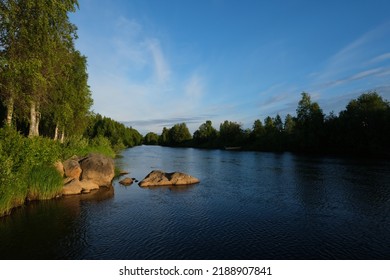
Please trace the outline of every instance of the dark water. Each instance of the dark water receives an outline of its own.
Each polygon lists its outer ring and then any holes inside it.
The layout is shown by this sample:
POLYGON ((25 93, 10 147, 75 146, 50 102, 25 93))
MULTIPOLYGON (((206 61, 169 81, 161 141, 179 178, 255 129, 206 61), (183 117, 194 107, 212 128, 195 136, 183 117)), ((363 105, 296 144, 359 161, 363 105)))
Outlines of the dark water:
POLYGON ((114 190, 101 190, 93 194, 35 203, 15 211, 11 216, 0 219, 0 258, 5 259, 327 259, 390 259, 390 165, 389 161, 344 159, 300 156, 287 154, 179 149, 144 146, 126 150, 116 163, 123 169, 131 171, 130 176, 141 179, 153 169, 186 172, 200 178, 201 183, 193 186, 172 188, 164 187, 142 189, 135 184, 129 187, 122 187, 114 180, 114 190))

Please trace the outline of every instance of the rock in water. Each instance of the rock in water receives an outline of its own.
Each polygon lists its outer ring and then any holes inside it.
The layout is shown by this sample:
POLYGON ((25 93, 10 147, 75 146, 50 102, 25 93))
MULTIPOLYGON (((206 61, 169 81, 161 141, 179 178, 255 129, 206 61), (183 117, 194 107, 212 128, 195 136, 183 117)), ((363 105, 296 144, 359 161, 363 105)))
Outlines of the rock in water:
POLYGON ((81 180, 86 180, 91 181, 100 186, 104 186, 108 187, 111 186, 112 179, 113 179, 115 174, 114 167, 114 163, 113 159, 99 154, 92 154, 80 161, 80 165, 82 169, 81 180))
POLYGON ((133 183, 133 179, 128 177, 125 178, 119 182, 121 185, 128 186, 132 184, 133 183))
POLYGON ((195 184, 201 182, 196 178, 187 174, 179 172, 167 173, 164 172, 159 170, 155 170, 151 172, 139 183, 140 188, 141 187, 158 186, 173 186, 186 185, 195 184))

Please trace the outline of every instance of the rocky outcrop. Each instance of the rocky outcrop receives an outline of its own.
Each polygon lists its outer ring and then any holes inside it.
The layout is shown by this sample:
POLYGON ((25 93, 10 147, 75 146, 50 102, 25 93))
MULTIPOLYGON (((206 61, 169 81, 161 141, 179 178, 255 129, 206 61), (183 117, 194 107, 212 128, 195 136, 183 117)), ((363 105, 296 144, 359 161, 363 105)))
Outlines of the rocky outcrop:
POLYGON ((151 172, 139 183, 140 188, 141 187, 160 186, 173 186, 188 185, 195 184, 201 182, 196 178, 187 174, 179 172, 167 173, 160 170, 155 170, 151 172))
POLYGON ((72 195, 91 192, 92 190, 96 190, 100 187, 110 187, 112 179, 114 178, 114 163, 112 159, 99 154, 92 154, 79 160, 74 157, 64 162, 64 175, 66 176, 64 179, 64 184, 62 192, 63 195, 72 195))
POLYGON ((69 178, 79 179, 82 172, 82 170, 78 161, 74 159, 67 159, 63 164, 65 176, 69 178))
POLYGON ((104 186, 109 187, 115 174, 114 167, 114 163, 113 159, 104 156, 99 154, 92 154, 80 161, 80 165, 82 170, 81 179, 91 181, 100 186, 104 186))
POLYGON ((81 194, 83 189, 81 182, 77 179, 73 179, 63 187, 62 192, 63 195, 70 195, 81 194))
POLYGON ((118 182, 122 185, 127 186, 128 186, 132 184, 133 183, 133 179, 128 177, 125 178, 118 182))
POLYGON ((79 181, 78 179, 74 179, 64 185, 62 192, 63 195, 72 195, 92 192, 90 191, 95 190, 100 189, 98 185, 91 181, 84 181, 86 180, 79 181))

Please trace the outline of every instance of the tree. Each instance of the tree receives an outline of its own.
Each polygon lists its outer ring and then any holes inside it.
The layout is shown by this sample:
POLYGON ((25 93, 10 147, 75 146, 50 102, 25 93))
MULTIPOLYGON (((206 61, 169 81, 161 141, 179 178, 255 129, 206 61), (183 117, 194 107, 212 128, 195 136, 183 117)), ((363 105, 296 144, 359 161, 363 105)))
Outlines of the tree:
POLYGON ((312 152, 317 151, 321 148, 322 132, 324 121, 324 115, 320 107, 317 102, 312 102, 309 93, 302 92, 302 97, 298 104, 297 110, 296 129, 296 138, 299 150, 312 152))
POLYGON ((258 120, 255 120, 253 125, 252 127, 252 131, 250 135, 250 145, 252 145, 252 148, 258 150, 262 149, 264 138, 265 133, 265 129, 261 121, 262 120, 256 119, 258 120))
POLYGON ((212 126, 212 122, 208 119, 207 121, 199 126, 199 129, 194 132, 193 136, 194 142, 197 146, 206 147, 215 147, 218 134, 217 130, 212 126))
POLYGON ((164 126, 161 134, 159 138, 159 144, 165 146, 170 145, 169 136, 169 129, 165 127, 164 126))
POLYGON ((147 145, 157 145, 158 143, 159 137, 156 133, 150 132, 146 134, 144 138, 144 144, 147 145))
POLYGON ((220 144, 225 147, 236 146, 242 146, 244 137, 244 134, 240 124, 226 120, 222 123, 221 123, 219 132, 220 134, 220 144))
POLYGON ((389 102, 384 100, 375 91, 362 94, 356 99, 351 100, 346 107, 346 109, 340 113, 340 119, 342 130, 344 133, 343 141, 344 149, 354 153, 384 154, 390 152, 388 143, 390 142, 389 121, 390 121, 389 116, 390 107, 389 102))
POLYGON ((288 136, 292 135, 294 131, 295 125, 295 121, 293 117, 289 114, 287 114, 285 118, 285 120, 284 124, 283 129, 288 136))
POLYGON ((185 123, 181 123, 179 124, 175 124, 169 131, 169 135, 170 145, 181 145, 188 141, 192 139, 192 137, 185 123))

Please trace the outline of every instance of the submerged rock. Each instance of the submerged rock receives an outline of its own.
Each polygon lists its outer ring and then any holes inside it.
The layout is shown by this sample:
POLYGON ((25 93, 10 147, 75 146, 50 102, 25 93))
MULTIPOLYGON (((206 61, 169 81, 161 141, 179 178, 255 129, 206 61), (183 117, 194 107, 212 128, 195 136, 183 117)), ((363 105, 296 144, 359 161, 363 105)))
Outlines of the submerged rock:
POLYGON ((124 178, 123 180, 119 181, 120 184, 126 186, 128 186, 132 184, 133 183, 133 179, 128 177, 124 178))
POLYGON ((151 172, 139 183, 140 188, 141 187, 158 186, 173 186, 186 185, 195 184, 200 182, 199 179, 187 174, 179 172, 167 173, 160 170, 155 170, 151 172))

